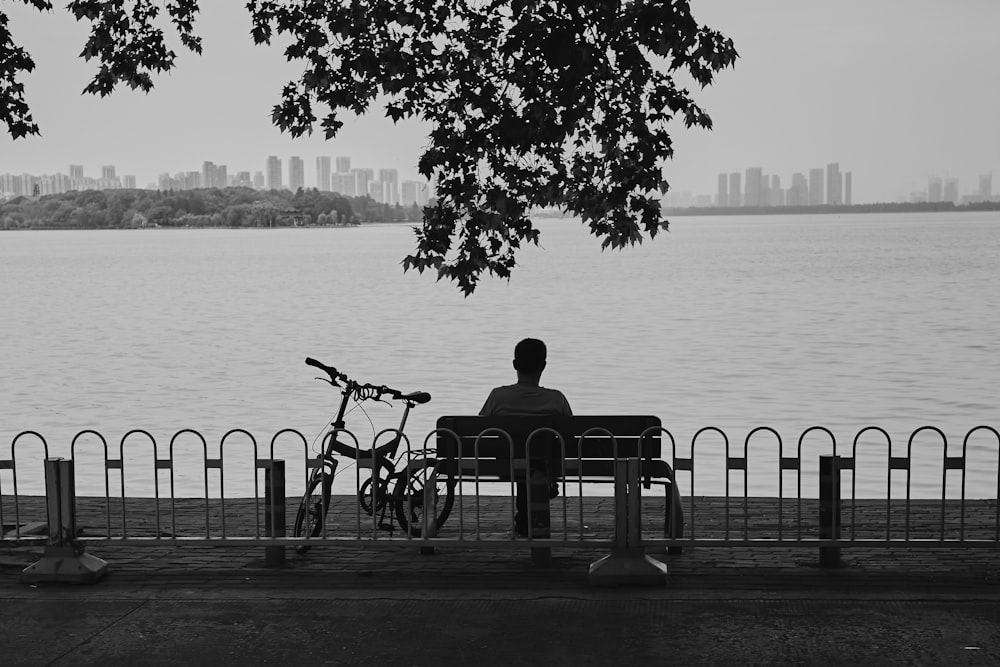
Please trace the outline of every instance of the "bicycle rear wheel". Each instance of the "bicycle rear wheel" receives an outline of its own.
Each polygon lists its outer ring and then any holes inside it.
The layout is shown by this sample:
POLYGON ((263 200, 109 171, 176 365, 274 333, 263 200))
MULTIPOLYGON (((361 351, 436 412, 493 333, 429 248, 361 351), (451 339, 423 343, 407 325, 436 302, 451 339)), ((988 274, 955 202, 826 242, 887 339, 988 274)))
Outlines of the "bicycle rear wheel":
MULTIPOLYGON (((293 526, 293 537, 318 537, 322 531, 325 515, 330 503, 333 474, 323 476, 317 475, 309 480, 306 491, 298 509, 293 526)), ((295 547, 297 553, 304 554, 310 549, 310 545, 299 545, 295 547)))
POLYGON ((438 529, 442 526, 451 512, 455 498, 455 479, 449 474, 444 474, 439 471, 436 459, 413 460, 402 473, 393 490, 393 503, 397 519, 402 530, 408 530, 411 536, 418 537, 422 535, 425 514, 429 518, 425 491, 432 477, 434 478, 433 500, 434 506, 434 523, 438 529))

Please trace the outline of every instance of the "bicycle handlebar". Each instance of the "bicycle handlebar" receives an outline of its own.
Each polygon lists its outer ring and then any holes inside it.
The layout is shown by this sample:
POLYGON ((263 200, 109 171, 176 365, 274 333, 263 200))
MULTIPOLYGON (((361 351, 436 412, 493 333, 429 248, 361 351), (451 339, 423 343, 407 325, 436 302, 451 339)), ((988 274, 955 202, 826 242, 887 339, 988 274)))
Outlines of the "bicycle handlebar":
POLYGON ((412 400, 418 403, 423 403, 429 401, 431 397, 423 392, 417 392, 407 395, 400 391, 384 385, 375 385, 368 383, 363 384, 351 379, 345 374, 340 372, 335 368, 310 357, 306 357, 305 363, 324 371, 329 375, 331 384, 339 387, 338 380, 345 382, 347 390, 352 392, 357 399, 364 400, 371 399, 380 400, 385 394, 396 400, 412 400))
POLYGON ((339 372, 336 368, 326 365, 311 357, 308 357, 304 360, 306 364, 317 368, 327 373, 330 377, 331 383, 338 387, 337 380, 349 381, 349 378, 344 374, 339 372))

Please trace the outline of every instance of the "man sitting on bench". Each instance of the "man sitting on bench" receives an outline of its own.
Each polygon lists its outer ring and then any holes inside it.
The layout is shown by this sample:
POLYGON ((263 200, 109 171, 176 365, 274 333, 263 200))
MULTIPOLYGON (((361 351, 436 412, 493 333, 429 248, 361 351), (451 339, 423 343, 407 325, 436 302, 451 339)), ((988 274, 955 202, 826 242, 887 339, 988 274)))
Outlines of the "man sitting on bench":
MULTIPOLYGON (((480 412, 480 416, 569 416, 573 413, 566 398, 560 391, 539 386, 540 378, 546 366, 547 348, 542 340, 527 338, 520 341, 515 348, 513 366, 517 374, 517 384, 496 387, 490 393, 480 412)), ((528 536, 528 526, 527 481, 516 481, 516 499, 515 530, 518 535, 528 536)), ((548 533, 548 526, 536 524, 534 533, 548 533)), ((553 479, 551 487, 555 492, 558 487, 553 479)), ((528 472, 529 477, 539 471, 533 469, 528 472)))

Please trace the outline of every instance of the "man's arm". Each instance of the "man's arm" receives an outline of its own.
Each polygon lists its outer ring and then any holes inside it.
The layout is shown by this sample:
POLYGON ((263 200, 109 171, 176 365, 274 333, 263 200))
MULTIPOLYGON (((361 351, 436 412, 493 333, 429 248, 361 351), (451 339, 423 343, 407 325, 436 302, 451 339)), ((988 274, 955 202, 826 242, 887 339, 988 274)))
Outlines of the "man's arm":
POLYGON ((573 414, 572 410, 568 401, 563 393, 559 390, 559 396, 561 397, 562 401, 561 416, 572 416, 573 414))
POLYGON ((496 390, 495 389, 490 392, 487 398, 479 413, 480 416, 489 416, 493 415, 496 409, 496 405, 495 394, 496 390))

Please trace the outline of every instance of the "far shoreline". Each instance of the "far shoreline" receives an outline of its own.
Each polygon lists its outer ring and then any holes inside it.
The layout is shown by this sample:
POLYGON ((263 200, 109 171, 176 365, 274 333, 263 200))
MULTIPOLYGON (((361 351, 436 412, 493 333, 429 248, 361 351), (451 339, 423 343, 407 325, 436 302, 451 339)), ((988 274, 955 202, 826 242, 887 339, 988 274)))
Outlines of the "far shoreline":
MULTIPOLYGON (((753 217, 795 215, 844 215, 918 213, 979 213, 1000 211, 1000 201, 955 205, 950 202, 924 203, 896 203, 862 204, 846 206, 823 205, 819 206, 741 207, 705 207, 663 208, 664 218, 695 217, 753 217)), ((123 227, 42 226, 20 227, 0 227, 0 232, 49 231, 96 231, 203 230, 266 230, 289 229, 349 229, 373 226, 420 225, 421 221, 368 221, 349 224, 331 225, 223 226, 200 225, 196 226, 177 226, 171 225, 123 227)), ((541 220, 580 220, 579 216, 552 211, 541 210, 530 214, 531 218, 541 220)))
POLYGON ((844 214, 895 213, 930 212, 961 213, 1000 211, 1000 201, 984 201, 958 205, 951 202, 908 202, 841 205, 787 206, 748 207, 697 207, 663 208, 664 214, 672 216, 722 216, 733 215, 740 216, 773 215, 844 214))

